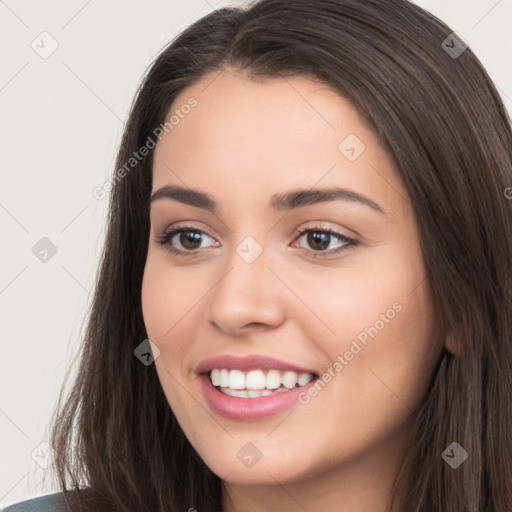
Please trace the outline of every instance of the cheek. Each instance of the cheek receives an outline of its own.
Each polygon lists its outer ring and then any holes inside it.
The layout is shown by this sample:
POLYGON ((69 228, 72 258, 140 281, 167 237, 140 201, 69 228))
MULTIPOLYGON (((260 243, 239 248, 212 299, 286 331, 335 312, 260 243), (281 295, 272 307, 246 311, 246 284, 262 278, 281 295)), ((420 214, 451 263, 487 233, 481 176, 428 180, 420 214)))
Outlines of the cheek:
POLYGON ((160 355, 155 361, 156 370, 165 395, 175 414, 182 421, 191 415, 185 412, 189 396, 179 384, 183 382, 185 374, 189 370, 185 366, 192 336, 197 322, 194 318, 194 312, 193 308, 202 295, 201 291, 190 286, 190 280, 185 278, 179 268, 173 270, 163 256, 152 254, 150 249, 148 256, 143 278, 141 295, 143 316, 148 338, 160 349, 160 355))
POLYGON ((185 376, 190 370, 186 365, 191 340, 195 329, 194 306, 202 294, 196 289, 190 286, 190 281, 184 278, 180 269, 172 269, 168 263, 159 257, 152 257, 149 252, 142 284, 142 311, 147 334, 149 339, 160 349, 160 355, 154 362, 159 379, 168 402, 172 407, 176 415, 181 413, 183 398, 180 393, 180 384, 185 376))
POLYGON ((174 343, 184 337, 175 335, 186 328, 191 309, 198 299, 199 291, 190 285, 179 268, 173 271, 169 264, 165 260, 165 256, 153 255, 151 249, 148 255, 142 283, 142 292, 141 296, 143 317, 149 338, 157 344, 162 352, 167 350, 172 339, 174 343))
POLYGON ((345 349, 346 344, 356 338, 362 342, 374 338, 384 339, 398 328, 401 332, 405 328, 412 334, 424 334, 426 329, 430 328, 432 319, 431 298, 424 280, 425 272, 420 260, 414 258, 408 253, 390 246, 374 251, 355 267, 338 268, 320 271, 313 275, 307 274, 296 280, 290 273, 287 277, 289 282, 294 282, 296 294, 301 298, 309 310, 306 315, 296 315, 296 319, 302 319, 302 329, 329 354, 338 354, 340 349, 345 349))
POLYGON ((393 284, 391 289, 383 287, 362 288, 352 298, 352 302, 345 304, 345 326, 338 321, 337 328, 341 334, 339 343, 328 348, 331 361, 342 359, 342 366, 335 384, 337 396, 344 397, 344 415, 350 410, 355 422, 365 418, 368 425, 374 423, 375 428, 392 428, 409 417, 413 410, 417 408, 424 398, 439 352, 435 347, 433 336, 433 314, 429 289, 426 281, 420 285, 403 269, 402 280, 390 280, 393 284))
MULTIPOLYGON (((304 421, 314 416, 322 418, 323 440, 320 448, 316 446, 304 451, 304 457, 315 458, 315 451, 344 454, 355 453, 378 443, 390 444, 389 439, 408 425, 425 396, 438 353, 433 350, 431 301, 426 281, 418 286, 414 268, 402 264, 400 275, 394 277, 385 272, 367 273, 356 281, 344 280, 346 294, 335 293, 320 311, 321 316, 337 334, 325 336, 304 321, 301 328, 309 333, 308 337, 327 358, 324 371, 319 377, 326 385, 319 385, 317 394, 302 397, 304 406, 304 421)), ((306 423, 302 423, 302 428, 307 430, 306 423)))
MULTIPOLYGON (((435 339, 432 299, 420 252, 407 250, 405 246, 390 246, 372 251, 372 261, 367 261, 359 268, 348 268, 336 279, 328 276, 316 278, 314 291, 306 294, 309 309, 315 313, 316 319, 310 314, 302 319, 302 329, 319 350, 327 356, 325 360, 326 378, 332 385, 332 392, 342 398, 344 413, 352 410, 355 414, 353 421, 361 421, 357 414, 370 410, 384 419, 385 409, 397 405, 407 411, 400 402, 413 409, 423 398, 440 351, 435 339), (325 329, 322 324, 328 325, 329 330, 325 329)), ((306 293, 307 283, 305 279, 297 295, 306 293)))

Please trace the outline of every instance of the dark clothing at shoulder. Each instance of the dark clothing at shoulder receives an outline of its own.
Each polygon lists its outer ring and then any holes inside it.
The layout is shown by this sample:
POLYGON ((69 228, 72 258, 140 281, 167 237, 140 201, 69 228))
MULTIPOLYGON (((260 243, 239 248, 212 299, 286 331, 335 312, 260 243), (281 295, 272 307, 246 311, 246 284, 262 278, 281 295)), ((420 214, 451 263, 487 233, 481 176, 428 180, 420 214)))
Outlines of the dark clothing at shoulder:
POLYGON ((0 511, 1 512, 73 512, 81 510, 85 510, 97 512, 114 512, 115 507, 104 497, 95 492, 90 488, 84 488, 77 490, 76 489, 57 492, 20 502, 9 506, 0 511))
POLYGON ((64 496, 62 492, 57 492, 49 495, 38 497, 11 505, 2 510, 1 512, 68 512, 68 508, 64 499, 64 496))

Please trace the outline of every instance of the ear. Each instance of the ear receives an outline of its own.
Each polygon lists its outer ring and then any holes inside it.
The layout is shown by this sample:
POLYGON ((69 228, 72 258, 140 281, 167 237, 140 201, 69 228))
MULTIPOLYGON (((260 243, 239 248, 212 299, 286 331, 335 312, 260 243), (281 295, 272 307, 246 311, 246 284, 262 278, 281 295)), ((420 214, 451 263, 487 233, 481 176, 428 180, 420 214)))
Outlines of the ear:
POLYGON ((444 348, 451 353, 456 356, 462 355, 463 351, 463 347, 461 343, 459 338, 455 336, 451 328, 447 333, 444 340, 444 348))

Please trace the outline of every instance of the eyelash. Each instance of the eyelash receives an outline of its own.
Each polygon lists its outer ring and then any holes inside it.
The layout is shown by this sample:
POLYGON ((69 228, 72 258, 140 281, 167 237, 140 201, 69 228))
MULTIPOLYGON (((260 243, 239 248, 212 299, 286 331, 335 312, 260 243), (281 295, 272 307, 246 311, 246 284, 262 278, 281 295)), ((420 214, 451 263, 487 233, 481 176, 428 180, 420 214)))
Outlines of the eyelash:
MULTIPOLYGON (((350 249, 354 247, 357 243, 355 240, 335 231, 323 228, 319 226, 313 226, 297 231, 297 235, 296 239, 310 232, 326 234, 333 236, 344 242, 344 245, 334 250, 315 251, 309 250, 305 251, 316 257, 337 254, 350 249)), ((172 254, 178 256, 195 256, 200 249, 183 251, 184 250, 177 249, 170 244, 171 239, 177 234, 183 232, 193 232, 199 234, 203 234, 213 239, 209 234, 204 231, 190 226, 180 226, 165 234, 156 240, 157 243, 162 245, 172 254)))

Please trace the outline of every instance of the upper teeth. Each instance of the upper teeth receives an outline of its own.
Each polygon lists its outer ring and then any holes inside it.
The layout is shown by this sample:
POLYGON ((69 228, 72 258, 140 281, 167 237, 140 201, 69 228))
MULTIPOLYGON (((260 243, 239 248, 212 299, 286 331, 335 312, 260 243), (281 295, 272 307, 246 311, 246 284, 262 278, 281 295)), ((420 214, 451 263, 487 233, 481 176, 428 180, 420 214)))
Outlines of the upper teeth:
POLYGON ((227 387, 231 389, 248 389, 252 390, 277 389, 282 385, 290 390, 298 385, 302 386, 311 381, 315 376, 311 373, 299 373, 292 371, 288 371, 282 372, 274 369, 268 370, 266 374, 263 370, 254 370, 247 372, 243 372, 239 370, 213 369, 210 373, 211 380, 214 386, 227 387))

